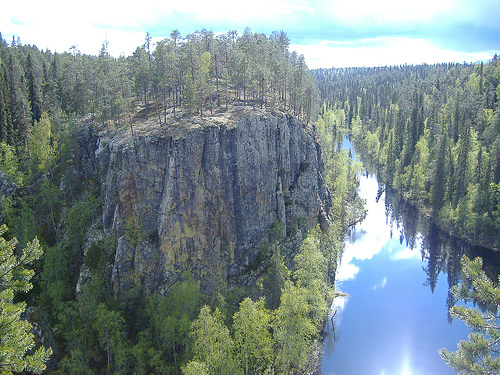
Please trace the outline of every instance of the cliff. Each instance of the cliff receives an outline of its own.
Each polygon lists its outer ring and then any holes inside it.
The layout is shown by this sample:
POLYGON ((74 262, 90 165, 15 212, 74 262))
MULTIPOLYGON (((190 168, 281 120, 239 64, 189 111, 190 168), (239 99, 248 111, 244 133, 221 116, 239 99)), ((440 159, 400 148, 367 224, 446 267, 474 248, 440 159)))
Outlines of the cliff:
POLYGON ((236 107, 223 115, 181 120, 168 126, 141 126, 108 138, 101 138, 96 153, 102 187, 101 193, 103 204, 102 222, 105 235, 116 235, 117 243, 113 266, 112 277, 116 290, 126 290, 138 285, 146 292, 168 290, 169 286, 178 279, 184 270, 189 270, 201 279, 204 292, 211 293, 227 286, 228 280, 244 273, 259 254, 258 244, 268 233, 275 222, 282 222, 283 231, 290 233, 310 228, 318 223, 327 225, 331 201, 322 179, 322 167, 320 149, 311 131, 305 127, 294 117, 253 110, 246 107, 236 107))
POLYGON ((11 177, 10 179, 3 171, 0 171, 0 205, 4 198, 8 197, 13 195, 18 187, 15 183, 11 181, 11 177))

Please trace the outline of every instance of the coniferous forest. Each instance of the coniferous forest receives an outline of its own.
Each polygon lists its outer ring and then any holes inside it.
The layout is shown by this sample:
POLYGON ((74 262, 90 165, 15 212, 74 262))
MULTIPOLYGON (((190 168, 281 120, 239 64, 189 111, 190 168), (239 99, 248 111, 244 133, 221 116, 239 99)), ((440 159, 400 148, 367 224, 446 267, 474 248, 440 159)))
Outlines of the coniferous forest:
POLYGON ((448 64, 370 68, 322 69, 314 71, 324 105, 321 109, 322 117, 336 124, 336 131, 340 131, 342 126, 346 126, 365 163, 387 184, 398 191, 425 214, 433 217, 441 229, 476 244, 493 249, 500 249, 500 111, 499 107, 500 87, 500 62, 496 55, 488 63, 464 64, 448 64))
MULTIPOLYGON (((15 194, 1 199, 0 222, 8 225, 0 227, 0 252, 5 266, 0 286, 1 320, 17 324, 5 326, 13 340, 0 342, 0 360, 16 362, 6 370, 41 372, 47 363, 47 372, 65 374, 216 374, 304 373, 312 370, 311 352, 317 351, 321 328, 335 292, 331 284, 342 250, 346 228, 364 212, 356 195, 358 167, 338 145, 348 131, 368 168, 439 224, 441 228, 467 240, 494 249, 500 249, 500 65, 496 57, 488 63, 308 70, 304 57, 290 51, 286 32, 265 34, 231 31, 220 36, 204 29, 182 37, 176 29, 166 38, 154 43, 149 33, 131 56, 111 57, 106 40, 97 56, 82 54, 75 45, 63 53, 40 50, 15 39, 9 43, 0 36, 0 183, 14 187, 15 194), (225 111, 236 104, 290 114, 305 123, 316 122, 316 137, 323 150, 326 183, 331 193, 332 222, 326 234, 314 228, 305 238, 289 269, 281 252, 286 242, 278 225, 271 227, 264 242, 269 265, 256 285, 228 289, 214 297, 200 293, 200 281, 187 271, 165 294, 143 295, 138 288, 121 295, 114 292, 110 275, 117 238, 91 238, 103 211, 97 168, 88 145, 100 135, 133 129, 134 124, 154 122, 166 127, 178 119, 225 111), (81 275, 82 264, 90 272, 81 275), (13 350, 21 353, 19 358, 12 357, 13 350), (23 343, 22 351, 13 342, 23 343)), ((131 229, 130 236, 140 236, 131 229)))
POLYGON ((204 30, 182 37, 176 29, 170 36, 154 44, 147 33, 143 46, 138 46, 132 56, 115 58, 109 55, 108 42, 104 41, 98 57, 81 54, 74 45, 69 52, 59 53, 40 51, 36 46, 22 45, 20 40, 13 40, 10 46, 1 38, 0 53, 1 61, 0 140, 11 147, 29 149, 30 130, 35 121, 38 126, 50 119, 52 132, 51 139, 59 137, 66 124, 88 115, 104 126, 115 126, 129 120, 128 114, 134 114, 137 106, 141 106, 144 119, 154 113, 162 123, 166 121, 167 112, 184 111, 188 114, 202 114, 238 101, 245 104, 288 111, 305 120, 312 119, 316 111, 317 97, 316 85, 302 56, 288 50, 289 40, 285 32, 275 32, 268 37, 263 34, 252 33, 247 29, 240 37, 235 30, 216 37, 212 31, 204 30))

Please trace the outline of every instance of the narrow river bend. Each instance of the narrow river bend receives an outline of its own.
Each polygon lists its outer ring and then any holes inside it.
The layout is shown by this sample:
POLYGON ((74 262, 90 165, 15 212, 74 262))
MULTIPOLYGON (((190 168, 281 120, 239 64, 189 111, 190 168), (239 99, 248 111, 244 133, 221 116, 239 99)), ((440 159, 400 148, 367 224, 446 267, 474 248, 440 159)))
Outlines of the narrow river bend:
POLYGON ((391 192, 380 192, 376 177, 369 175, 360 178, 360 196, 367 201, 368 214, 365 220, 354 228, 348 239, 341 263, 336 273, 336 288, 350 296, 334 300, 334 314, 327 328, 321 371, 323 375, 412 375, 455 374, 453 370, 445 365, 437 352, 442 346, 455 352, 458 341, 468 338, 469 330, 460 320, 450 321, 448 310, 452 303, 448 287, 460 281, 460 257, 465 253, 470 257, 481 256, 497 275, 500 260, 498 254, 486 249, 471 247, 438 231, 435 226, 391 192))

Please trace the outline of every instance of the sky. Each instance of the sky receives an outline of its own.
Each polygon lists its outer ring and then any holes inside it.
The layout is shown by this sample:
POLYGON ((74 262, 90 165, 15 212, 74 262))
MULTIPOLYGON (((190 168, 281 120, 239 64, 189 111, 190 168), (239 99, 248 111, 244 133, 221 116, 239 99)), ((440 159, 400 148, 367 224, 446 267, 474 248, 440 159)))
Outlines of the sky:
POLYGON ((36 0, 25 0, 20 2, 6 1, 0 7, 0 33, 9 44, 14 36, 24 44, 36 45, 40 49, 62 53, 75 46, 83 53, 97 55, 105 39, 109 42, 109 51, 115 57, 132 54, 136 47, 143 44, 146 32, 150 33, 154 41, 167 37, 176 28, 183 36, 204 28, 218 34, 236 30, 240 36, 247 27, 253 32, 270 35, 272 31, 285 31, 290 39, 290 49, 304 55, 309 68, 353 67, 450 62, 472 62, 491 59, 495 53, 500 53, 500 0, 248 0, 244 1, 224 0, 154 0, 126 1, 88 0, 84 1, 36 0))

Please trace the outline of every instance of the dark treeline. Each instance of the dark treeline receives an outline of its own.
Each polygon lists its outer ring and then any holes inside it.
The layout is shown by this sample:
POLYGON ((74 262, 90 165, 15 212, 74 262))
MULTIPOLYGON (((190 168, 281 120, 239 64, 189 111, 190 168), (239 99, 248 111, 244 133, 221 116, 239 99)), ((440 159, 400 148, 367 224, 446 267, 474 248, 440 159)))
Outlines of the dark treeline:
POLYGON ((418 206, 422 212, 435 218, 438 225, 454 235, 490 248, 500 248, 500 112, 499 108, 500 86, 500 64, 496 55, 491 62, 472 64, 447 64, 374 68, 359 68, 315 70, 321 97, 326 102, 321 111, 323 118, 338 118, 343 120, 329 120, 335 123, 345 123, 366 164, 376 169, 379 177, 402 194, 409 201, 418 206))

